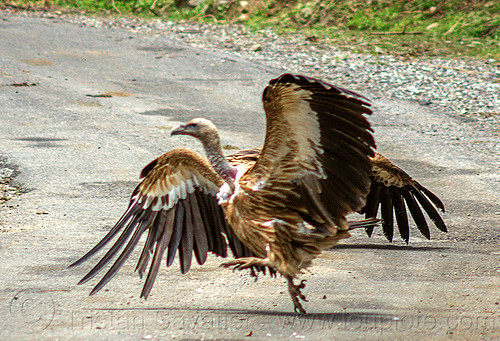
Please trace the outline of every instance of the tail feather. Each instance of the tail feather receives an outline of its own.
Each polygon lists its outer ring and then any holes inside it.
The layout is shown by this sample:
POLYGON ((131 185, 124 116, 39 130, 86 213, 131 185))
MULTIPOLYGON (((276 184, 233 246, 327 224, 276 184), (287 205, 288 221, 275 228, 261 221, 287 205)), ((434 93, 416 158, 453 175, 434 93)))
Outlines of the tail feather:
POLYGON ((380 227, 382 223, 382 219, 372 218, 368 218, 370 219, 366 219, 358 221, 349 221, 348 223, 349 229, 347 230, 351 230, 359 228, 369 228, 380 227))

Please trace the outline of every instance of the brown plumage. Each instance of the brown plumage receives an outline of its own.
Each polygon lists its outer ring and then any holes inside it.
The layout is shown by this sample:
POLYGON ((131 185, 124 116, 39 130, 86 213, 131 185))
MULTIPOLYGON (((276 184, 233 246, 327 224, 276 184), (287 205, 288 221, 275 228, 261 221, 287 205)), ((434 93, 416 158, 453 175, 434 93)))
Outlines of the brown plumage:
MULTIPOLYGON (((374 156, 370 158, 372 165, 370 191, 366 199, 366 205, 357 212, 365 215, 365 219, 376 218, 380 211, 382 230, 389 242, 393 241, 395 222, 402 238, 408 245, 410 234, 408 208, 416 226, 423 236, 430 240, 429 225, 425 216, 424 211, 437 228, 443 232, 447 232, 447 227, 437 209, 445 212, 444 204, 437 196, 377 151, 374 156)), ((252 165, 259 157, 262 148, 244 149, 228 157, 232 160, 243 160, 252 165)), ((367 227, 366 232, 371 238, 373 231, 373 227, 367 227)))
MULTIPOLYGON (((266 140, 262 149, 243 150, 226 158, 222 153, 217 130, 209 120, 195 119, 174 129, 171 135, 192 135, 201 141, 207 154, 207 159, 194 152, 184 149, 175 149, 163 155, 145 167, 141 174, 142 181, 133 192, 128 209, 119 221, 95 247, 72 265, 77 265, 91 257, 121 231, 120 237, 93 269, 81 280, 80 284, 92 279, 121 251, 117 259, 90 294, 96 293, 113 277, 134 249, 142 235, 147 231, 147 237, 136 268, 142 278, 152 255, 151 264, 141 296, 147 298, 157 275, 160 262, 166 252, 167 266, 171 264, 178 253, 182 272, 189 271, 193 252, 198 263, 204 264, 208 251, 226 258, 226 238, 235 259, 222 265, 239 269, 249 269, 254 276, 256 271, 280 273, 287 279, 289 291, 296 311, 306 313, 299 300, 306 300, 301 291, 304 287, 304 281, 297 285, 292 280, 326 248, 330 248, 341 239, 349 237, 349 230, 358 227, 370 228, 377 224, 376 218, 357 222, 347 222, 346 214, 361 211, 374 218, 380 201, 388 196, 375 196, 370 193, 379 183, 392 188, 394 172, 383 172, 385 165, 373 151, 375 146, 368 121, 365 116, 371 114, 368 99, 354 93, 311 78, 286 74, 272 81, 264 91, 263 99, 267 122, 266 140), (367 195, 371 206, 368 212, 365 207, 367 195)), ((407 189, 411 187, 426 194, 435 205, 435 197, 399 169, 407 178, 396 186, 407 201, 407 189)), ((423 204, 419 195, 410 189, 428 213, 428 205, 423 204)))
MULTIPOLYGON (((377 212, 380 206, 382 222, 382 226, 384 234, 389 241, 392 241, 394 232, 394 214, 401 237, 408 243, 410 232, 406 207, 409 209, 415 223, 420 232, 428 239, 430 239, 430 233, 427 221, 422 211, 422 207, 438 229, 444 232, 448 232, 446 226, 436 208, 439 208, 443 213, 445 209, 442 201, 434 194, 381 154, 377 152, 372 159, 372 183, 365 207, 359 212, 365 214, 366 218, 377 216, 377 212)), ((371 236, 373 228, 367 228, 368 235, 371 236)))
MULTIPOLYGON (((424 211, 437 228, 443 232, 447 232, 446 226, 437 209, 445 211, 443 203, 437 196, 380 153, 376 153, 370 159, 372 163, 371 182, 370 191, 366 199, 366 205, 357 212, 365 215, 365 219, 376 218, 379 211, 382 224, 382 231, 389 242, 393 241, 395 222, 400 235, 408 245, 410 237, 410 228, 407 207, 415 225, 425 238, 430 239, 429 225, 425 216, 424 211)), ((254 148, 240 151, 230 156, 243 156, 246 161, 253 164, 258 158, 262 148, 254 148)), ((366 232, 371 238, 373 231, 373 227, 367 227, 366 232)))
MULTIPOLYGON (((98 244, 71 266, 77 265, 85 261, 103 248, 122 230, 120 237, 100 261, 78 284, 83 284, 102 271, 128 241, 127 245, 117 260, 91 292, 91 295, 99 291, 114 276, 133 250, 142 234, 148 231, 148 235, 136 268, 141 278, 146 270, 151 254, 153 258, 141 296, 147 298, 154 282, 162 259, 165 254, 167 266, 171 266, 177 253, 180 259, 181 272, 185 273, 190 269, 193 252, 197 261, 200 265, 204 263, 209 251, 221 257, 227 257, 227 238, 230 249, 235 257, 244 257, 253 255, 235 236, 227 224, 222 208, 217 205, 216 194, 224 182, 210 165, 208 161, 197 153, 187 149, 175 149, 159 157, 146 166, 141 173, 143 180, 132 193, 128 209, 116 224, 98 244)), ((254 266, 251 270, 254 275, 256 270, 266 273, 266 268, 254 266)), ((270 269, 271 275, 276 272, 270 269)))

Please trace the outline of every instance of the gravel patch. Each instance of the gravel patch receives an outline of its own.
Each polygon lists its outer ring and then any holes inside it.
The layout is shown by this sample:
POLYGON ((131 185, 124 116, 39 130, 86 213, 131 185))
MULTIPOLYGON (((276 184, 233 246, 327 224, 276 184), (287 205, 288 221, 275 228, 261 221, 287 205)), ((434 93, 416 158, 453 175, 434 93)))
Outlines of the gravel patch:
POLYGON ((283 36, 278 35, 271 30, 252 32, 242 25, 214 25, 194 23, 177 23, 159 20, 149 21, 126 18, 109 19, 92 17, 45 13, 34 14, 72 22, 82 25, 98 27, 120 27, 139 33, 170 36, 185 43, 199 47, 227 51, 247 59, 294 73, 300 73, 320 78, 341 86, 361 90, 369 90, 387 98, 414 100, 422 105, 439 108, 455 115, 475 118, 485 123, 493 123, 496 127, 500 122, 500 62, 493 60, 451 59, 420 57, 409 58, 387 55, 372 55, 355 53, 337 48, 326 41, 315 42, 299 34, 283 36))
POLYGON ((0 204, 2 204, 10 199, 19 193, 19 188, 14 186, 13 186, 12 182, 16 174, 15 168, 6 161, 0 158, 0 204))

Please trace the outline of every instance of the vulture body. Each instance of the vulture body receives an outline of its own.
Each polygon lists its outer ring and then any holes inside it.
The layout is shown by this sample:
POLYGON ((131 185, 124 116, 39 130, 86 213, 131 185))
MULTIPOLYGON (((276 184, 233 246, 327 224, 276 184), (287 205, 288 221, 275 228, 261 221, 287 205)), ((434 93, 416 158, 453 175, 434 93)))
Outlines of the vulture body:
POLYGON ((383 232, 392 241, 394 226, 393 211, 402 237, 408 242, 409 232, 407 205, 421 233, 429 239, 429 229, 421 207, 442 231, 446 231, 446 226, 434 206, 444 210, 443 204, 437 197, 380 154, 374 152, 375 145, 366 116, 371 114, 369 100, 355 93, 305 76, 285 74, 270 82, 262 94, 267 123, 265 143, 262 148, 243 150, 227 157, 223 155, 217 130, 211 121, 204 119, 194 119, 174 129, 171 135, 190 135, 200 140, 207 154, 207 158, 187 149, 175 149, 161 156, 145 167, 141 174, 142 181, 134 190, 127 210, 117 223, 97 245, 71 266, 82 263, 104 247, 120 232, 120 236, 99 262, 78 284, 85 283, 99 273, 121 251, 116 260, 90 294, 96 293, 115 275, 135 248, 143 234, 148 234, 136 268, 141 278, 150 264, 141 297, 148 298, 162 259, 170 266, 178 253, 182 274, 189 270, 194 256, 198 264, 203 264, 209 252, 226 258, 228 246, 236 258, 222 265, 240 270, 249 269, 253 277, 258 272, 284 275, 296 311, 305 313, 301 303, 305 298, 301 291, 305 286, 304 281, 294 285, 294 279, 325 249, 334 246, 339 240, 350 236, 349 229, 364 227, 369 234, 380 221, 375 218, 381 206, 383 232), (349 223, 345 216, 354 212, 364 213, 367 219, 349 223))

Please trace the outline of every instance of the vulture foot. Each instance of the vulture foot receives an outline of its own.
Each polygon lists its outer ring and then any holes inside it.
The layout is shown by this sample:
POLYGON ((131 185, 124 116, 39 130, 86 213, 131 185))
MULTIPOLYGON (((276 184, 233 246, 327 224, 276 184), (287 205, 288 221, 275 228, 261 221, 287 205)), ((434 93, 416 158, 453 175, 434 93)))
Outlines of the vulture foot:
POLYGON ((290 276, 285 276, 287 280, 288 284, 288 289, 291 297, 294 304, 294 308, 295 312, 300 312, 298 313, 304 314, 306 313, 305 309, 301 306, 300 300, 307 302, 307 300, 303 293, 300 291, 305 288, 305 284, 306 280, 302 280, 299 285, 295 285, 293 282, 293 278, 290 276))
POLYGON ((241 270, 250 269, 252 277, 257 277, 253 267, 263 266, 261 267, 270 267, 268 259, 264 259, 252 257, 245 257, 236 259, 226 262, 222 263, 221 266, 226 268, 233 267, 233 271, 237 270, 241 270))

